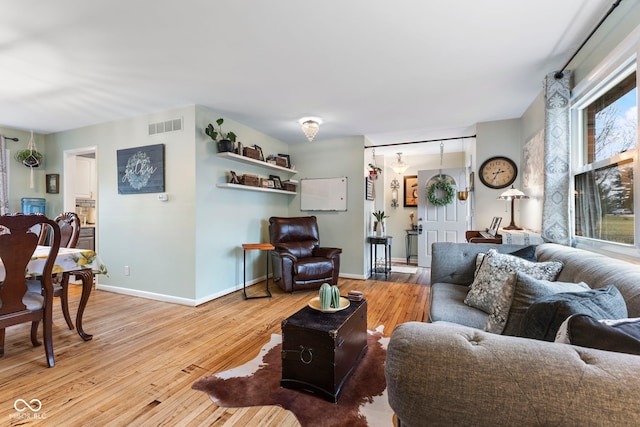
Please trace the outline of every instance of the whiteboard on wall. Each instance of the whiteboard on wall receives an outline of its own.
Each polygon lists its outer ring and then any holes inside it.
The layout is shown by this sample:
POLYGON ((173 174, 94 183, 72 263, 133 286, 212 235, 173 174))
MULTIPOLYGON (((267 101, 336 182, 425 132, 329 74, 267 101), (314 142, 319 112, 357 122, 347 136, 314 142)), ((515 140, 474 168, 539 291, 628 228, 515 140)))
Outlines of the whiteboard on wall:
POLYGON ((332 178, 300 179, 301 191, 301 195, 300 199, 301 203, 301 211, 347 211, 347 177, 332 178))

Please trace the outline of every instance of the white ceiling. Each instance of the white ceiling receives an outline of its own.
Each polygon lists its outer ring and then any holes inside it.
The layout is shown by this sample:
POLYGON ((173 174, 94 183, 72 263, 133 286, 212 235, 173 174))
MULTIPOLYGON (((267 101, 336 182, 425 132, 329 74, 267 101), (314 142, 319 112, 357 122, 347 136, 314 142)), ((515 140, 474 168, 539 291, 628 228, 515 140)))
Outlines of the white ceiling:
POLYGON ((524 1, 502 0, 347 0, 188 0, 172 1, 0 0, 0 126, 48 133, 190 105, 198 104, 288 143, 307 143, 297 119, 309 115, 321 117, 324 121, 316 140, 363 134, 375 145, 473 134, 476 122, 520 117, 541 90, 544 75, 562 67, 610 7, 612 0, 546 0, 524 1))

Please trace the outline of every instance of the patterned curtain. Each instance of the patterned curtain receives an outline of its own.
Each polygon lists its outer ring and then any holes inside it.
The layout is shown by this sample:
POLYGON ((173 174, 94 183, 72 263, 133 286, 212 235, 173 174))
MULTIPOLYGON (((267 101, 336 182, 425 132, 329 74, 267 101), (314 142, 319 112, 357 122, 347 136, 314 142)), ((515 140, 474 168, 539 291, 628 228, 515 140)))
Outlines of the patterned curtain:
POLYGON ((0 215, 5 215, 9 213, 9 205, 8 182, 8 167, 6 151, 6 141, 4 136, 0 135, 0 215))
POLYGON ((571 245, 570 184, 571 177, 570 172, 570 85, 571 71, 564 71, 560 73, 551 73, 546 76, 545 83, 545 148, 544 152, 545 170, 542 228, 542 236, 548 241, 565 245, 571 245))

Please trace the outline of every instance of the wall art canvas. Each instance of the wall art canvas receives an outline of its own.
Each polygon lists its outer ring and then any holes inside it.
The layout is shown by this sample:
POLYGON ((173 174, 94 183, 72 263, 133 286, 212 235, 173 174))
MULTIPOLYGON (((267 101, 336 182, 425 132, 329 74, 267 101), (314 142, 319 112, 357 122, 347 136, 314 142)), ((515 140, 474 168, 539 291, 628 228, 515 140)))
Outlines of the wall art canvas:
POLYGON ((522 178, 523 188, 528 189, 545 185, 544 184, 544 129, 542 129, 528 141, 525 143, 523 151, 523 171, 522 178))
POLYGON ((147 146, 117 150, 118 186, 118 194, 126 194, 156 193, 165 191, 164 168, 164 144, 158 144, 147 146))

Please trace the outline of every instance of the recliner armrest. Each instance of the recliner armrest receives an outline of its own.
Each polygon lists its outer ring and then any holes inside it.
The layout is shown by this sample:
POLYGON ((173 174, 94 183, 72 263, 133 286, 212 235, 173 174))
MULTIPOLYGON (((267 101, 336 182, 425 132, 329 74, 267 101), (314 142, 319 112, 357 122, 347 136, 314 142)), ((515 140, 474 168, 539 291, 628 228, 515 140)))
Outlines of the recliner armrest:
POLYGON ((316 247, 313 252, 314 256, 330 258, 333 258, 343 252, 341 248, 317 247, 316 247))
POLYGON ((283 258, 286 258, 290 259, 293 263, 297 262, 298 258, 286 249, 284 248, 280 248, 276 247, 272 252, 283 258))

